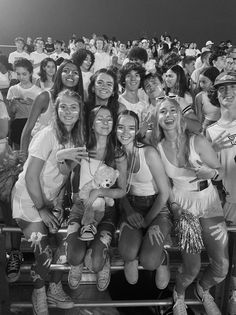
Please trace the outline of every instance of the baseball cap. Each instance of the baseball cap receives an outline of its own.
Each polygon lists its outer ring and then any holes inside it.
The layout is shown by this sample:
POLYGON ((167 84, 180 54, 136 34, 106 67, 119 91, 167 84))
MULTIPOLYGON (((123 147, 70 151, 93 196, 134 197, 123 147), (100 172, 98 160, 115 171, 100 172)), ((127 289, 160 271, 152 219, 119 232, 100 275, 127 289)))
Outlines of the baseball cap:
POLYGON ((213 42, 209 40, 209 41, 206 42, 206 46, 215 44, 213 42))
POLYGON ((236 72, 229 72, 227 73, 222 73, 219 75, 217 77, 214 84, 214 87, 217 88, 222 85, 229 84, 236 84, 236 72))

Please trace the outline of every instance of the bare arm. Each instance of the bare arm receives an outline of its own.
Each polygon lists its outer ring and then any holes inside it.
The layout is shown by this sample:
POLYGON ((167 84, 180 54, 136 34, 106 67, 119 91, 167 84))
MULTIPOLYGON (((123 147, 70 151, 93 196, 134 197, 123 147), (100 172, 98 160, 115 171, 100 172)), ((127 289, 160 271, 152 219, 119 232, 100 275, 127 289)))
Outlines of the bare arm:
POLYGON ((198 93, 195 98, 195 109, 197 117, 200 123, 201 122, 202 124, 203 120, 203 116, 202 107, 203 107, 202 100, 202 93, 198 93))
POLYGON ((20 148, 27 156, 28 152, 28 148, 30 141, 31 137, 31 133, 39 116, 44 112, 46 111, 49 105, 49 96, 48 92, 45 91, 43 92, 37 96, 32 105, 31 111, 24 128, 22 133, 21 140, 21 144, 20 148))
POLYGON ((146 227, 150 225, 153 220, 154 220, 161 210, 166 204, 167 201, 169 197, 169 186, 168 179, 165 172, 161 159, 158 153, 154 148, 150 146, 145 148, 145 157, 151 173, 155 182, 156 186, 158 190, 158 194, 151 208, 147 214, 144 219, 144 227, 146 227))

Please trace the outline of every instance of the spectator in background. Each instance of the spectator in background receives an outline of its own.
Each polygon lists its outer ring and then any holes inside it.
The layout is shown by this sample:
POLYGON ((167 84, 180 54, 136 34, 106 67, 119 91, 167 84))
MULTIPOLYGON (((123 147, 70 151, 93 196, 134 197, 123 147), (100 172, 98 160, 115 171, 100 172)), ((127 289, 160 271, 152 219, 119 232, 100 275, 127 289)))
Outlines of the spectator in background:
POLYGON ((27 37, 26 39, 26 43, 24 47, 24 50, 29 54, 34 51, 34 47, 32 38, 31 37, 27 37))
POLYGON ((53 42, 52 37, 48 37, 46 42, 45 45, 44 49, 47 54, 50 55, 52 52, 53 54, 54 49, 54 45, 53 42))
POLYGON ((60 40, 56 40, 54 44, 54 49, 55 49, 53 53, 50 56, 50 58, 54 59, 56 62, 59 58, 68 59, 71 57, 69 55, 62 50, 63 43, 64 42, 60 40))
POLYGON ((50 90, 52 87, 54 83, 55 76, 57 67, 55 60, 49 57, 47 57, 41 61, 39 75, 39 79, 37 79, 36 84, 39 87, 43 90, 50 90))
POLYGON ((95 60, 93 69, 94 73, 98 70, 103 69, 101 68, 106 68, 110 66, 112 62, 111 57, 108 53, 104 52, 104 39, 101 37, 97 37, 95 43, 97 51, 95 52, 94 57, 95 55, 95 60))
POLYGON ((9 88, 12 76, 12 66, 8 61, 8 60, 7 56, 3 55, 0 55, 0 91, 4 100, 5 100, 7 95, 8 89, 9 88))
POLYGON ((77 38, 75 41, 75 51, 79 51, 80 49, 84 49, 85 47, 85 43, 83 38, 77 38))
POLYGON ((33 64, 33 65, 34 70, 33 75, 36 80, 39 76, 38 75, 40 68, 40 64, 42 60, 48 57, 47 54, 44 53, 44 39, 43 41, 42 37, 37 37, 35 40, 35 51, 34 51, 31 53, 29 58, 33 64))
POLYGON ((13 65, 15 61, 19 59, 19 58, 23 58, 30 59, 29 55, 24 51, 24 47, 25 43, 24 39, 22 37, 18 37, 16 38, 15 39, 16 51, 13 52, 9 54, 8 61, 9 63, 13 65))
POLYGON ((209 59, 210 66, 212 66, 216 68, 218 70, 218 74, 219 74, 224 71, 225 66, 226 62, 226 52, 224 50, 216 48, 212 53, 209 59))
POLYGON ((185 56, 182 61, 182 66, 185 73, 186 78, 187 82, 187 85, 191 92, 192 92, 192 83, 191 76, 193 72, 195 69, 195 57, 193 56, 185 56))
POLYGON ((195 63, 195 68, 196 68, 193 72, 191 76, 193 90, 195 90, 197 86, 200 73, 206 68, 210 66, 209 60, 211 53, 210 51, 206 51, 202 53, 200 57, 198 57, 195 63), (200 66, 196 66, 197 63, 200 58, 201 65, 200 66))
POLYGON ((203 47, 201 51, 203 52, 206 51, 211 51, 214 44, 211 40, 208 40, 205 45, 205 47, 203 47))

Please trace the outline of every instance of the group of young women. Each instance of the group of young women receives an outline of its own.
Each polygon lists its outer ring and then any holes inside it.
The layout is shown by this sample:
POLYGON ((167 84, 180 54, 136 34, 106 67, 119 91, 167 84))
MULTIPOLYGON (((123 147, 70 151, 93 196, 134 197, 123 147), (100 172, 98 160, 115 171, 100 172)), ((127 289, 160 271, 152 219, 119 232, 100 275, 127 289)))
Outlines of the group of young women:
MULTIPOLYGON (((196 116, 189 106, 187 92, 175 89, 177 81, 182 75, 180 70, 174 67, 167 72, 166 78, 167 90, 164 94, 161 78, 150 80, 149 75, 145 78, 137 66, 127 65, 123 83, 127 91, 121 97, 134 104, 139 102, 136 91, 142 84, 148 95, 153 95, 153 85, 157 84, 160 94, 150 99, 153 107, 151 120, 141 121, 142 115, 126 109, 125 104, 118 103, 119 91, 117 76, 111 69, 99 69, 91 78, 88 87, 87 103, 83 101, 82 75, 80 67, 73 59, 64 61, 57 71, 52 89, 41 93, 35 99, 21 138, 21 148, 27 157, 23 170, 12 191, 12 207, 13 215, 34 251, 35 261, 31 269, 34 288, 32 296, 34 314, 48 315, 48 304, 52 303, 61 308, 73 308, 73 301, 63 290, 61 282, 62 273, 58 271, 53 272, 47 293, 45 286, 51 263, 61 263, 64 256, 71 266, 68 277, 68 284, 72 290, 79 287, 84 265, 97 274, 97 288, 101 291, 106 290, 110 280, 110 266, 109 247, 118 224, 120 229, 118 248, 124 260, 124 272, 128 283, 135 284, 138 280, 138 265, 140 264, 146 269, 156 272, 155 280, 158 288, 163 289, 168 285, 170 274, 168 267, 169 256, 164 246, 172 228, 172 215, 177 221, 190 216, 189 226, 194 222, 202 231, 200 236, 209 256, 209 264, 196 285, 196 294, 202 301, 208 315, 221 314, 208 289, 225 279, 228 268, 227 243, 227 233, 220 200, 211 180, 220 180, 222 176, 221 166, 214 151, 204 137, 195 133, 199 126, 196 116), (86 242, 79 237, 83 222, 83 213, 92 207, 97 198, 108 198, 116 200, 113 206, 106 206, 104 214, 99 223, 91 241, 86 242), (110 188, 102 187, 92 189, 86 201, 81 200, 79 193, 82 186, 93 179, 98 168, 104 164, 120 172, 115 185, 110 188), (66 184, 72 173, 72 200, 75 205, 70 213, 67 232, 65 239, 57 232, 64 217, 63 202, 66 184), (48 235, 53 235, 56 239, 58 246, 54 254, 48 235), (32 139, 32 132, 36 123, 37 128, 32 139)), ((187 314, 184 298, 185 291, 198 275, 200 267, 200 255, 201 247, 196 244, 191 248, 190 240, 186 240, 181 248, 182 266, 178 271, 173 295, 174 303, 173 311, 175 315, 187 314)))

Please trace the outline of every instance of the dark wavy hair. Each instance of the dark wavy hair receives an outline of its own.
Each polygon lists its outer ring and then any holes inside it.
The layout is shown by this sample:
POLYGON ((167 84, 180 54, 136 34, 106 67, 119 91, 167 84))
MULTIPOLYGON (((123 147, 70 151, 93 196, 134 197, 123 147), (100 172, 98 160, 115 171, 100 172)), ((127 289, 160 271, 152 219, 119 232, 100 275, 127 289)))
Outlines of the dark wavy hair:
POLYGON ((48 57, 44 59, 43 59, 40 64, 40 70, 38 74, 40 78, 40 79, 42 82, 46 82, 47 78, 47 76, 45 68, 47 66, 48 62, 53 62, 55 66, 55 73, 53 77, 53 81, 54 81, 56 73, 57 68, 57 64, 56 64, 55 60, 49 57, 48 57))
POLYGON ((57 71, 54 82, 54 84, 51 90, 52 97, 54 102, 60 92, 64 89, 64 85, 63 85, 61 77, 64 67, 69 64, 72 64, 76 66, 79 73, 79 80, 77 85, 71 89, 79 94, 83 102, 84 95, 83 97, 83 83, 82 76, 81 72, 80 67, 77 66, 73 60, 69 60, 65 59, 61 64, 57 71))
POLYGON ((91 64, 89 70, 90 70, 94 63, 95 59, 94 55, 90 50, 84 49, 79 49, 79 50, 73 53, 72 58, 72 59, 77 66, 78 67, 80 67, 81 66, 88 55, 91 57, 91 64))
POLYGON ((124 89, 125 87, 125 81, 126 75, 132 71, 136 71, 140 76, 141 80, 140 81, 140 87, 142 86, 144 77, 145 77, 145 68, 138 63, 136 62, 128 62, 121 68, 119 74, 120 72, 120 83, 124 89))
POLYGON ((117 76, 113 70, 109 69, 103 68, 97 71, 96 71, 94 75, 90 78, 90 83, 88 87, 88 100, 86 104, 86 111, 90 112, 95 106, 99 105, 100 104, 96 104, 96 96, 94 90, 95 83, 98 76, 102 73, 106 74, 112 77, 114 83, 112 95, 109 97, 108 101, 107 106, 110 110, 112 112, 113 118, 114 119, 116 119, 119 107, 118 99, 119 95, 119 89, 118 85, 117 76))
POLYGON ((68 89, 61 91, 58 95, 55 101, 54 114, 54 119, 53 124, 56 131, 56 135, 58 140, 60 144, 65 145, 71 140, 72 140, 74 146, 83 146, 85 142, 84 137, 84 121, 83 102, 80 95, 76 92, 72 90, 68 89), (61 121, 58 114, 58 110, 60 103, 61 100, 63 96, 69 97, 74 99, 79 103, 80 107, 79 117, 77 121, 70 132, 67 131, 64 125, 61 121))
MULTIPOLYGON (((178 65, 173 65, 169 70, 173 71, 177 76, 177 77, 174 89, 175 89, 175 94, 181 97, 184 97, 185 93, 190 91, 189 90, 187 83, 187 80, 185 74, 185 73, 182 67, 178 65)), ((167 87, 166 90, 167 95, 170 91, 170 88, 167 87)))
POLYGON ((29 59, 23 58, 21 58, 17 59, 14 63, 13 68, 15 72, 17 67, 21 67, 27 69, 27 70, 30 74, 30 81, 32 82, 33 69, 33 65, 32 65, 31 61, 27 60, 29 59))
MULTIPOLYGON (((112 111, 106 106, 96 106, 90 111, 88 119, 88 125, 87 142, 86 146, 88 150, 94 149, 97 143, 95 134, 93 126, 97 115, 101 109, 105 109, 109 111, 110 112, 112 117, 113 117, 112 111)), ((116 157, 115 146, 115 140, 114 142, 115 136, 114 130, 115 128, 115 122, 113 118, 113 125, 111 133, 107 136, 106 153, 105 151, 104 161, 108 166, 112 166, 114 163, 116 157)))

